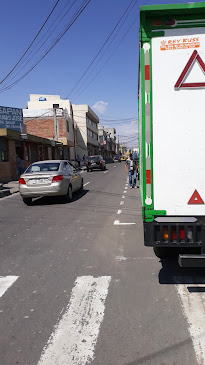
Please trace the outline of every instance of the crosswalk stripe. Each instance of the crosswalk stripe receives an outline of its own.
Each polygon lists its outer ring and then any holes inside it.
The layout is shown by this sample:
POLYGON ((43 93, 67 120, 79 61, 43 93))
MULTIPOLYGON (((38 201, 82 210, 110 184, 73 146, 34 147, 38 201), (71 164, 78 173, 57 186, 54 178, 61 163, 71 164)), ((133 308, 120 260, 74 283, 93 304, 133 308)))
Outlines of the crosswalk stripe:
POLYGON ((4 276, 6 277, 0 276, 0 297, 4 296, 3 295, 12 285, 18 278, 18 276, 4 276))
POLYGON ((175 278, 176 282, 180 282, 176 286, 182 307, 183 313, 188 323, 188 328, 195 352, 198 364, 200 365, 205 364, 205 309, 204 311, 205 305, 205 301, 204 284, 194 284, 196 283, 190 284, 194 281, 191 277, 187 277, 185 281, 184 279, 180 280, 175 278), (184 284, 180 284, 181 281, 184 284))
POLYGON ((43 351, 40 359, 37 365, 66 365, 70 364, 75 365, 84 365, 93 360, 94 356, 94 352, 101 324, 103 320, 105 307, 105 302, 108 292, 109 285, 111 278, 110 276, 104 276, 96 278, 89 276, 83 276, 77 278, 71 294, 71 298, 67 308, 60 321, 54 329, 53 333, 50 337, 43 351))

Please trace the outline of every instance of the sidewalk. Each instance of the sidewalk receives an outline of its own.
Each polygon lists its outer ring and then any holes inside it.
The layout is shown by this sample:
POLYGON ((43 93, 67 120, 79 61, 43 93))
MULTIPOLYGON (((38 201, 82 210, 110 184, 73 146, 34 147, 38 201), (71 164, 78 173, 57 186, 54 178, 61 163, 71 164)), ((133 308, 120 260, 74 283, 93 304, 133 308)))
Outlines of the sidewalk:
POLYGON ((2 198, 9 195, 19 192, 19 189, 18 180, 14 181, 10 181, 9 183, 4 184, 0 184, 0 198, 2 198))

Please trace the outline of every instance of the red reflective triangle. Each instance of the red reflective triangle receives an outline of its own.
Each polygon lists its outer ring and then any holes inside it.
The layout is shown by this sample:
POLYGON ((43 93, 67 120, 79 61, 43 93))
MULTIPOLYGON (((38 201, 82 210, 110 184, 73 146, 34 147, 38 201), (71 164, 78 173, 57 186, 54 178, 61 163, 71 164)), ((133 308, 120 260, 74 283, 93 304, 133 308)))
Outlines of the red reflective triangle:
POLYGON ((196 50, 194 50, 184 69, 181 74, 174 87, 176 89, 174 90, 179 90, 181 88, 201 88, 205 87, 205 82, 187 83, 183 83, 183 82, 189 71, 193 65, 195 61, 197 61, 203 73, 204 72, 205 74, 205 65, 203 61, 196 50))
POLYGON ((204 202, 201 197, 197 191, 198 190, 195 190, 188 203, 189 204, 204 204, 204 202))

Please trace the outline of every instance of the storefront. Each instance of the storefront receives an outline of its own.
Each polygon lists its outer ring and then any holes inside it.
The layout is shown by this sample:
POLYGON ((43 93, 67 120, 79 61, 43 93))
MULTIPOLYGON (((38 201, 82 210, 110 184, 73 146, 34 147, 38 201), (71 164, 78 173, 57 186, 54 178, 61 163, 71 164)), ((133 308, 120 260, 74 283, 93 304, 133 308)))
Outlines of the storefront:
POLYGON ((53 159, 64 159, 64 153, 63 144, 58 142, 51 146, 51 141, 48 139, 35 136, 31 135, 22 135, 17 131, 9 129, 0 129, 0 182, 6 182, 18 179, 19 175, 32 163, 36 161, 42 160, 53 159))

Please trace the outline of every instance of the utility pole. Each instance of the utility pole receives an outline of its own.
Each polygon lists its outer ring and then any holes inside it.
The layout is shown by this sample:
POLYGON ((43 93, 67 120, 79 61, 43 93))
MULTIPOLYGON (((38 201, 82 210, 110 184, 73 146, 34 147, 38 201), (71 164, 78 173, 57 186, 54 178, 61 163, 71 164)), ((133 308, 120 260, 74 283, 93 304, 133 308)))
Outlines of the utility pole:
POLYGON ((59 139, 59 127, 57 118, 56 113, 56 109, 60 106, 57 104, 58 105, 54 104, 53 106, 54 122, 54 131, 55 141, 58 141, 59 139))

